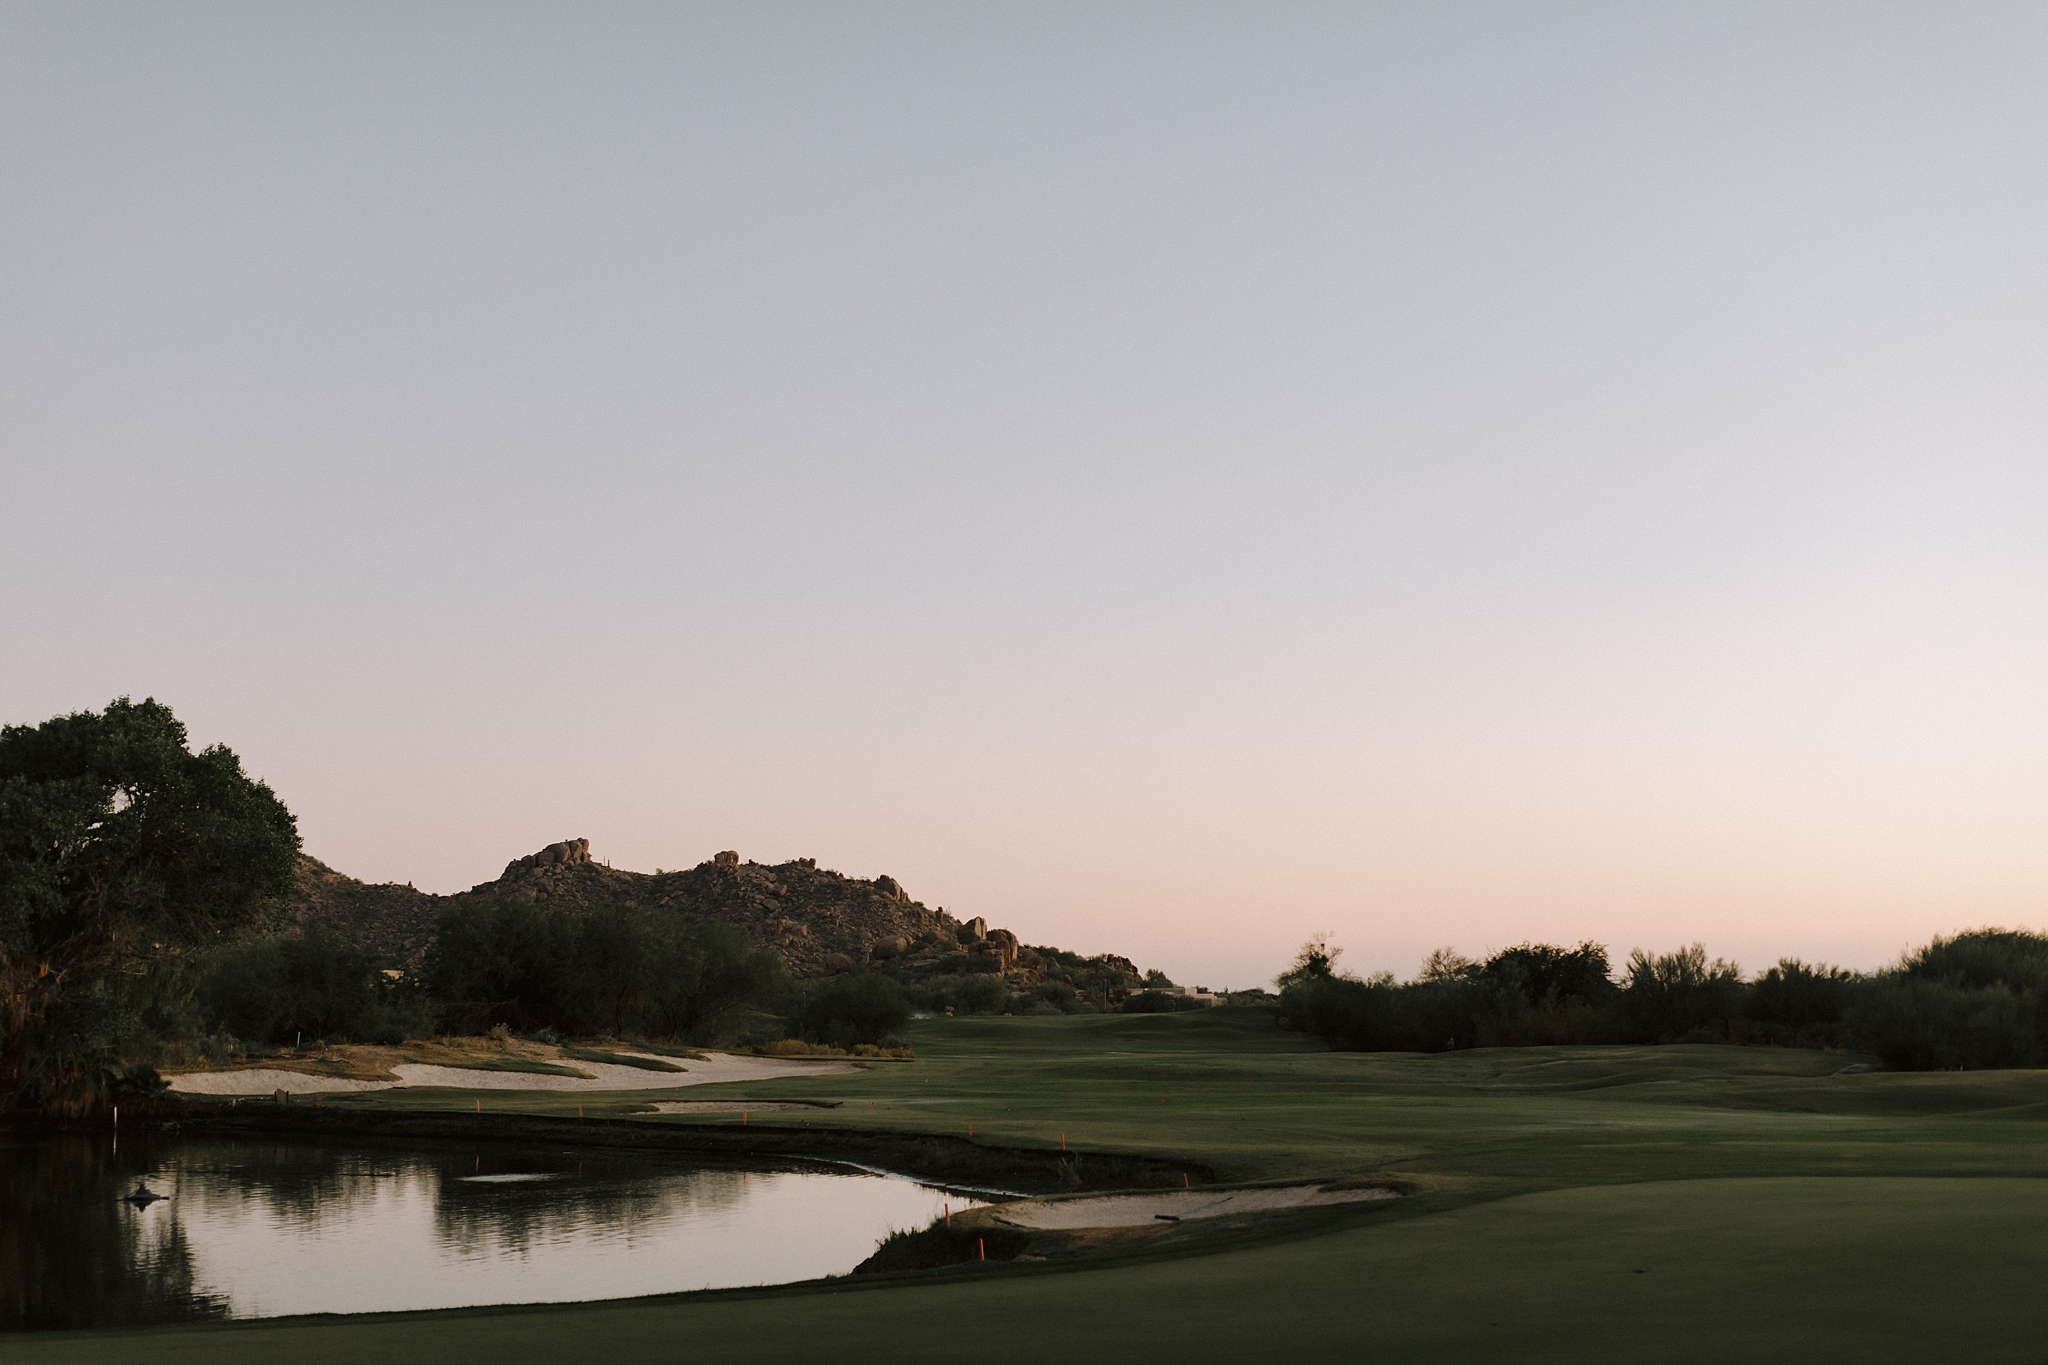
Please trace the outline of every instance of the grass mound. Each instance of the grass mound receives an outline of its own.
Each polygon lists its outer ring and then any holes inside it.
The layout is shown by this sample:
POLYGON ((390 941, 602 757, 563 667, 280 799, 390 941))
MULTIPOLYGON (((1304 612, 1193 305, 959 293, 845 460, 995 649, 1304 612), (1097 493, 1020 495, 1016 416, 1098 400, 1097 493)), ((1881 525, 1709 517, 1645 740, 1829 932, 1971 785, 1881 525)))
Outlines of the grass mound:
POLYGON ((998 1261, 1014 1260, 1028 1249, 1032 1240, 1028 1234, 1003 1227, 949 1227, 940 1221, 926 1228, 893 1232, 879 1243, 876 1252, 854 1269, 854 1275, 930 1269, 985 1260, 998 1261))

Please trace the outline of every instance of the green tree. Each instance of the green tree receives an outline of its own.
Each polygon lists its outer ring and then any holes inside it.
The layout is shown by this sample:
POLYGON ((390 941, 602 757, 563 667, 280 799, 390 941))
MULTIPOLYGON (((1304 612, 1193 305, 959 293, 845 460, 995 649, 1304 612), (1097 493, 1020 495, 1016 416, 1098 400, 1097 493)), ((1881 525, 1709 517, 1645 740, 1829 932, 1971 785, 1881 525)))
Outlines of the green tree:
POLYGON ((857 972, 830 979, 811 991, 794 1018, 806 1039, 841 1047, 879 1043, 907 1022, 912 1011, 907 996, 897 983, 878 972, 857 972))
POLYGON ((1728 1022, 1738 1011, 1742 992, 1740 967, 1720 958, 1707 959, 1703 945, 1697 943, 1668 954, 1651 954, 1639 949, 1632 951, 1619 1001, 1626 1030, 1636 1041, 1662 1043, 1719 1040, 1725 1036, 1728 1022))
POLYGON ((77 712, 35 725, 0 728, 0 1103, 76 1111, 93 1104, 118 1075, 120 1049, 136 1027, 135 985, 192 949, 282 917, 300 844, 293 816, 266 785, 247 776, 234 752, 219 744, 193 754, 183 724, 153 698, 136 705, 124 696, 99 713, 77 712))

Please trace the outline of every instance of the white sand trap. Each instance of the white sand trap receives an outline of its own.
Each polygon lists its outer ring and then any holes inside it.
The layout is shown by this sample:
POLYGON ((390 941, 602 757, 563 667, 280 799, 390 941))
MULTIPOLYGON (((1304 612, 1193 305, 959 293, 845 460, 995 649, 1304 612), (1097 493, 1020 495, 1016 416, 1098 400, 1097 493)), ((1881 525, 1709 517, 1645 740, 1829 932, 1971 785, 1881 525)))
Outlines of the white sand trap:
POLYGON ((1034 1229, 1071 1229, 1132 1226, 1296 1208, 1398 1198, 1398 1192, 1382 1188, 1331 1190, 1307 1186, 1219 1191, 1178 1191, 1162 1193, 1019 1201, 1000 1206, 994 1215, 998 1222, 1034 1229))
POLYGON ((818 1110, 820 1106, 790 1102, 719 1101, 670 1101, 656 1102, 653 1106, 655 1111, 663 1114, 755 1112, 818 1110))
POLYGON ((260 1095, 267 1097, 280 1088, 295 1095, 392 1089, 392 1082, 322 1076, 276 1069, 245 1069, 233 1071, 181 1074, 168 1077, 170 1089, 178 1093, 236 1096, 260 1095))
MULTIPOLYGON (((738 1081, 751 1082, 798 1076, 849 1074, 859 1070, 851 1062, 771 1058, 709 1052, 701 1059, 682 1060, 655 1058, 686 1068, 680 1072, 649 1070, 631 1066, 575 1060, 556 1063, 589 1073, 594 1079, 530 1072, 492 1071, 418 1063, 399 1064, 392 1069, 402 1086, 489 1090, 612 1091, 659 1089, 738 1081)), ((296 1094, 397 1088, 392 1082, 325 1077, 272 1069, 180 1074, 169 1079, 173 1092, 219 1095, 269 1095, 279 1088, 296 1094)))

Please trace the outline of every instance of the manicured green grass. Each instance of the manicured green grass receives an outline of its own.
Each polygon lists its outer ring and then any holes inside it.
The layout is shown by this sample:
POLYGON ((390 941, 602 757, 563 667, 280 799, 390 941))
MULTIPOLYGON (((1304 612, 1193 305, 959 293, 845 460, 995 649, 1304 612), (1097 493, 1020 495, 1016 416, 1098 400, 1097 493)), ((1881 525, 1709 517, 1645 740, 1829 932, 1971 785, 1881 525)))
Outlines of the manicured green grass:
POLYGON ((124 1334, 83 1333, 9 1342, 12 1360, 92 1363, 146 1359, 163 1365, 290 1360, 304 1365, 585 1359, 968 1362, 1148 1360, 1189 1351, 1210 1359, 1424 1362, 1779 1361, 2039 1362, 2047 1355, 2048 1183, 2035 1180, 1791 1179, 1667 1182, 1535 1194, 1246 1250, 1067 1274, 1008 1267, 867 1292, 711 1295, 543 1309, 331 1319, 124 1334))
MULTIPOLYGON (((1264 1360, 2047 1361, 2048 1072, 1831 1075, 1850 1058, 1802 1051, 1714 1047, 1488 1050, 1427 1056, 1323 1053, 1252 1009, 1177 1015, 933 1020, 913 1026, 919 1062, 836 1076, 688 1089, 688 1097, 832 1098, 834 1110, 752 1115, 756 1127, 943 1133, 1021 1147, 1140 1153, 1197 1161, 1231 1182, 1397 1173, 1418 1191, 1406 1200, 1213 1228, 1091 1261, 977 1267, 902 1278, 604 1304, 13 1338, 8 1361, 556 1361, 632 1353, 663 1359, 974 1361, 1146 1359, 1189 1352, 1264 1360)), ((623 1115, 675 1091, 622 1093, 488 1092, 489 1112, 623 1115)), ((329 1097, 349 1109, 473 1109, 474 1091, 400 1091, 329 1097)), ((647 1123, 733 1125, 738 1116, 649 1116, 647 1123)))

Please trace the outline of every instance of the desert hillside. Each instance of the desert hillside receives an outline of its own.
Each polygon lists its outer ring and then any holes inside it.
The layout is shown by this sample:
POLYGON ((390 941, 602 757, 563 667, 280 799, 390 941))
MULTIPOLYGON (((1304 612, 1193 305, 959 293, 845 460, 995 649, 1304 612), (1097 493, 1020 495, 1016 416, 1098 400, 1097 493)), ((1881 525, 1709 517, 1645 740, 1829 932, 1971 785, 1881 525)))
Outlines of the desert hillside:
MULTIPOLYGON (((290 922, 299 929, 318 927, 353 945, 401 962, 418 963, 431 943, 438 918, 446 908, 472 898, 525 899, 581 911, 609 905, 655 909, 734 924, 759 943, 777 948, 793 975, 816 976, 859 963, 888 962, 893 972, 959 968, 959 955, 989 955, 993 969, 1013 981, 1028 981, 1043 973, 1042 956, 1007 931, 926 907, 888 875, 863 880, 822 868, 808 857, 765 866, 727 851, 686 870, 643 873, 614 869, 590 858, 587 840, 570 840, 510 862, 500 877, 453 896, 432 895, 397 883, 365 884, 307 856, 300 859, 290 922)), ((1126 957, 1099 958, 1105 972, 1136 981, 1136 969, 1126 957)))

